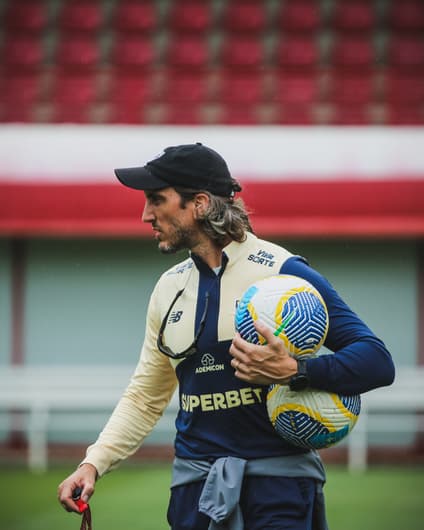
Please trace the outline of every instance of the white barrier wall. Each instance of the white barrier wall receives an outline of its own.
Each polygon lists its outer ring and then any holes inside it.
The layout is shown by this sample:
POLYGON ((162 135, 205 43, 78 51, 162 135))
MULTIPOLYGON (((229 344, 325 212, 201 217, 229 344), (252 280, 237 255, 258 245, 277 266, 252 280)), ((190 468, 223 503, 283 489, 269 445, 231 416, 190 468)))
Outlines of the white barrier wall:
POLYGON ((0 130, 0 181, 86 181, 110 182, 113 168, 143 164, 155 156, 166 146, 199 141, 215 149, 223 155, 236 178, 251 180, 341 179, 346 178, 371 179, 411 178, 424 179, 424 128, 416 127, 271 127, 189 127, 64 125, 52 126, 1 125, 0 130))

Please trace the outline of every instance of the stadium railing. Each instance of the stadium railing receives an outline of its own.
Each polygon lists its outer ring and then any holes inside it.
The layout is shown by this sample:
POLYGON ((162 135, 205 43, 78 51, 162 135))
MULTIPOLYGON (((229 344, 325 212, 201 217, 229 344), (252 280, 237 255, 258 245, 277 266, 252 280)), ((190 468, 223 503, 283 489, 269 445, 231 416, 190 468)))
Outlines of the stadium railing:
POLYGON ((418 421, 419 415, 424 414, 424 366, 403 366, 397 368, 395 380, 391 386, 377 389, 362 395, 362 401, 361 412, 356 425, 347 438, 348 454, 348 466, 350 470, 362 471, 367 468, 367 461, 369 441, 369 433, 374 432, 383 433, 393 433, 412 432, 416 435, 420 431, 424 431, 424 422, 418 421), (407 415, 412 415, 413 421, 404 421, 407 415))
MULTIPOLYGON (((75 433, 99 432, 115 406, 130 379, 135 366, 108 365, 102 366, 80 366, 56 365, 36 366, 25 365, 0 367, 0 432, 22 431, 26 436, 28 447, 27 455, 29 468, 34 471, 45 471, 48 466, 48 445, 50 432, 69 433, 70 440, 75 437, 75 433)), ((173 425, 177 403, 176 395, 154 429, 168 434, 168 438, 172 439, 173 425)))

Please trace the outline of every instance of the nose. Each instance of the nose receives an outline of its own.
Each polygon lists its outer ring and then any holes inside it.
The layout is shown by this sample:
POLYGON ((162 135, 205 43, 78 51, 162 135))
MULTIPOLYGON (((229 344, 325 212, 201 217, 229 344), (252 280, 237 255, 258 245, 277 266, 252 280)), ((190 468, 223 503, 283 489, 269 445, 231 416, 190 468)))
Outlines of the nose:
POLYGON ((154 220, 154 216, 151 208, 148 201, 147 200, 144 206, 141 218, 142 221, 148 223, 153 221, 154 220))

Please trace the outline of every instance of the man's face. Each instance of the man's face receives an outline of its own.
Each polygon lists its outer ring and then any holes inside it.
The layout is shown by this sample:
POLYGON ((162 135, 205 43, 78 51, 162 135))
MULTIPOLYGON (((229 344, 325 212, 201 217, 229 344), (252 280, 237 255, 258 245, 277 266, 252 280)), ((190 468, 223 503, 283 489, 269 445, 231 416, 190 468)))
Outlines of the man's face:
POLYGON ((145 191, 146 201, 142 217, 143 222, 151 223, 155 239, 159 242, 158 247, 161 252, 166 253, 174 253, 179 250, 184 249, 193 249, 199 241, 199 231, 195 217, 195 208, 194 201, 187 201, 184 208, 181 205, 181 196, 172 188, 166 188, 161 190, 145 191))

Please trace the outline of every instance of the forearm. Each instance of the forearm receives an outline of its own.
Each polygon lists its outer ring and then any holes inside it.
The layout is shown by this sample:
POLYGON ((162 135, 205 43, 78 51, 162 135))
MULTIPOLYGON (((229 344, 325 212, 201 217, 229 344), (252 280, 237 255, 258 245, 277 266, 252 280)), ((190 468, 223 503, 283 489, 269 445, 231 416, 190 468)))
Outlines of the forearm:
POLYGON ((307 361, 307 373, 313 387, 346 395, 361 393, 382 386, 390 385, 394 377, 394 365, 390 354, 383 343, 348 306, 324 277, 297 257, 287 261, 280 272, 287 274, 293 274, 304 278, 317 288, 325 300, 329 315, 329 329, 325 345, 335 355, 325 355, 307 361))
POLYGON ((368 338, 345 347, 334 354, 321 356, 307 361, 307 371, 311 387, 345 395, 351 395, 365 392, 383 386, 389 385, 393 382, 394 374, 394 368, 390 355, 382 343, 377 339, 368 338))
POLYGON ((176 387, 176 376, 167 359, 159 358, 157 362, 153 361, 141 361, 130 383, 116 407, 109 420, 94 444, 87 449, 86 457, 83 462, 88 462, 95 466, 100 476, 117 466, 120 462, 134 453, 140 446, 145 438, 152 430, 168 404, 176 387))
POLYGON ((118 466, 120 462, 135 453, 142 443, 146 436, 150 433, 160 416, 158 411, 154 412, 148 409, 136 408, 128 398, 123 397, 118 404, 105 427, 94 444, 88 447, 86 457, 82 463, 89 463, 95 466, 100 476, 118 466))

